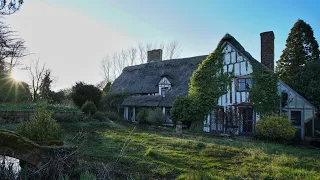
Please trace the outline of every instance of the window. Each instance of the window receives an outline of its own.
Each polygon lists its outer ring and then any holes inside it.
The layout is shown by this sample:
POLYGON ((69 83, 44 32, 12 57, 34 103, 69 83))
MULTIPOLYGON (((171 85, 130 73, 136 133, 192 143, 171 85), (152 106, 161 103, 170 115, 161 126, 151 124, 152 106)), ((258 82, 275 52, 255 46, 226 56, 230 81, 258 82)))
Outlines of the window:
POLYGON ((165 97, 168 90, 171 89, 171 84, 169 80, 165 77, 162 77, 162 78, 158 84, 159 86, 159 95, 163 95, 161 96, 165 97))
POLYGON ((250 78, 241 78, 243 79, 238 79, 238 86, 237 90, 240 91, 249 91, 247 90, 251 89, 252 85, 252 79, 250 78))
POLYGON ((167 87, 162 87, 161 90, 161 94, 164 98, 165 97, 166 93, 167 92, 169 88, 167 87))

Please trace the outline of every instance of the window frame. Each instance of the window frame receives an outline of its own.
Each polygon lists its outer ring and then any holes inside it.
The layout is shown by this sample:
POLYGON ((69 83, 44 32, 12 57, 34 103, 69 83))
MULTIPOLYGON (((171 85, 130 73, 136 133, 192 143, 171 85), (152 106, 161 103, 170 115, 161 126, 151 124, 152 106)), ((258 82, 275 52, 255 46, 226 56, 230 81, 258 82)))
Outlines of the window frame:
POLYGON ((236 83, 236 91, 239 92, 245 92, 249 91, 252 87, 253 83, 253 79, 251 77, 247 77, 245 78, 237 78, 236 83), (243 84, 244 84, 245 88, 246 89, 240 89, 240 83, 243 84), (247 80, 250 80, 251 82, 251 87, 249 83, 248 82, 247 84, 247 80), (249 88, 245 87, 247 86, 248 83, 249 86, 249 88), (244 80, 244 82, 240 82, 241 79, 241 81, 244 80))

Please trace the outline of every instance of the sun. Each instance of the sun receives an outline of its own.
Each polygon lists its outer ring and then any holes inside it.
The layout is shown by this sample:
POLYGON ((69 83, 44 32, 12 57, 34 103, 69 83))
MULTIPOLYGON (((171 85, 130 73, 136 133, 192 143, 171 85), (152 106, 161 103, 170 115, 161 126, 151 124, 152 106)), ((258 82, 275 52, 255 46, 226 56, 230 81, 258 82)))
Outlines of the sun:
POLYGON ((23 81, 23 77, 21 73, 22 72, 16 71, 18 70, 14 70, 10 73, 12 74, 10 75, 12 79, 13 79, 18 82, 23 81))

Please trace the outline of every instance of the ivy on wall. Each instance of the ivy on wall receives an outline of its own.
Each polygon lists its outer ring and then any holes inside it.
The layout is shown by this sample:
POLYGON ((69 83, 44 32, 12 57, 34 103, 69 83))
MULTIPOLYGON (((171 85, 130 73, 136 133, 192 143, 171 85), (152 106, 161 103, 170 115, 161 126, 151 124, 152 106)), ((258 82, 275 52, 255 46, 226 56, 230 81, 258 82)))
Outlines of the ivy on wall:
POLYGON ((278 92, 278 79, 277 75, 258 62, 251 60, 250 62, 252 66, 253 70, 252 77, 253 81, 253 85, 249 93, 249 99, 251 103, 251 104, 256 112, 262 115, 270 115, 279 112, 280 100, 280 98, 278 92))
POLYGON ((231 83, 232 78, 230 74, 226 73, 223 73, 224 59, 224 54, 222 51, 221 42, 217 47, 214 52, 209 55, 198 67, 197 69, 192 75, 189 86, 189 97, 192 104, 192 111, 190 110, 193 115, 195 121, 203 121, 208 113, 212 111, 216 106, 218 102, 219 97, 226 93, 231 83))

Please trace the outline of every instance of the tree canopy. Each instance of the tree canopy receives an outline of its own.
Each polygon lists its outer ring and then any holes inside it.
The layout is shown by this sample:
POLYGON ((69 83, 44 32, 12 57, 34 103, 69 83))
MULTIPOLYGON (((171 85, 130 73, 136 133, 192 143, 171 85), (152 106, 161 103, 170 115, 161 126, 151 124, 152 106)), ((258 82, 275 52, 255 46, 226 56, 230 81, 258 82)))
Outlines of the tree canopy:
POLYGON ((88 85, 82 82, 78 82, 75 86, 72 87, 72 92, 71 96, 74 102, 77 106, 81 108, 83 104, 87 101, 91 101, 96 105, 98 105, 99 102, 102 94, 100 90, 96 87, 93 85, 88 85))
POLYGON ((306 65, 307 62, 316 61, 319 57, 319 47, 317 42, 315 39, 311 26, 302 20, 300 18, 294 25, 286 41, 286 46, 280 59, 277 63, 277 69, 276 69, 280 79, 289 84, 292 79, 293 75, 299 72, 302 67, 306 65))
POLYGON ((315 107, 319 109, 320 107, 320 75, 319 71, 320 67, 320 60, 316 60, 306 64, 297 74, 293 76, 291 83, 292 88, 294 89, 300 94, 311 102, 315 107))

